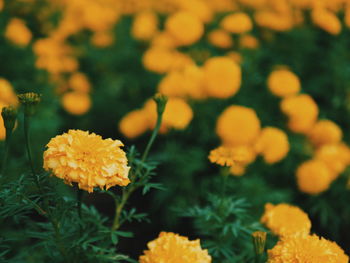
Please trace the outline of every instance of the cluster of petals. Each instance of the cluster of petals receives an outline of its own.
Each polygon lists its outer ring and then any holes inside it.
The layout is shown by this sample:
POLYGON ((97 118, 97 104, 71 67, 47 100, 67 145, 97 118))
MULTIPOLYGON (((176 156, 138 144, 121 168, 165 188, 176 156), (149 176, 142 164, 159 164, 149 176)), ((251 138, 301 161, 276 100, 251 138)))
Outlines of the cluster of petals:
POLYGON ((120 140, 104 139, 98 135, 84 131, 78 130, 69 130, 68 132, 57 136, 51 139, 47 145, 47 149, 44 153, 44 169, 51 172, 55 176, 62 179, 68 184, 77 183, 80 188, 89 192, 93 191, 94 187, 107 188, 117 185, 124 186, 128 185, 130 181, 128 178, 129 169, 126 154, 121 148, 123 144, 120 140))

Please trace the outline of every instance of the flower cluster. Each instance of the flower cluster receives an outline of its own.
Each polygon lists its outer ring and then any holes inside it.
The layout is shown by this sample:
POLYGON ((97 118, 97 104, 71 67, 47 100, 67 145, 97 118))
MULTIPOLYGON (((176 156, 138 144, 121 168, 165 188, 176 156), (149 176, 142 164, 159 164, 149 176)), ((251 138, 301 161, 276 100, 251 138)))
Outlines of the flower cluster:
POLYGON ((269 127, 261 128, 260 121, 256 113, 253 109, 236 105, 232 105, 224 110, 218 118, 216 126, 216 133, 220 138, 224 147, 231 149, 229 152, 241 151, 244 149, 245 160, 238 161, 238 162, 231 158, 232 154, 228 156, 227 151, 216 151, 211 153, 209 157, 210 161, 221 165, 226 165, 232 166, 231 173, 234 175, 243 175, 246 166, 254 161, 257 155, 261 155, 264 159, 266 163, 272 164, 280 161, 286 157, 289 151, 289 144, 287 135, 280 129, 273 127, 269 127), (230 158, 232 159, 224 162, 219 160, 227 159, 230 158), (213 156, 215 153, 215 159, 213 156))
POLYGON ((335 243, 318 236, 310 234, 311 222, 307 214, 299 208, 297 207, 286 204, 277 204, 279 205, 266 204, 265 211, 260 221, 265 224, 274 234, 278 235, 280 239, 276 245, 272 249, 268 250, 268 263, 299 262, 309 262, 311 263, 326 262, 348 263, 349 258, 339 246, 335 243))
POLYGON ((298 94, 301 89, 301 83, 298 76, 285 67, 280 67, 273 71, 269 76, 267 82, 268 89, 275 95, 282 98, 280 106, 281 110, 288 118, 288 128, 295 133, 303 134, 311 143, 314 149, 314 158, 303 163, 299 166, 296 172, 297 183, 300 191, 310 194, 318 194, 328 189, 330 185, 345 169, 350 163, 350 149, 342 141, 343 134, 339 126, 335 123, 329 120, 318 120, 319 109, 312 97, 306 94, 298 94))
POLYGON ((103 140, 101 137, 95 134, 79 130, 69 130, 68 132, 53 138, 47 145, 47 149, 44 153, 44 169, 51 172, 54 175, 62 179, 68 184, 77 183, 79 188, 92 192, 94 187, 106 188, 107 189, 116 185, 125 186, 129 184, 128 174, 130 167, 126 166, 128 161, 125 152, 119 147, 123 146, 122 142, 118 140, 107 139, 103 140))

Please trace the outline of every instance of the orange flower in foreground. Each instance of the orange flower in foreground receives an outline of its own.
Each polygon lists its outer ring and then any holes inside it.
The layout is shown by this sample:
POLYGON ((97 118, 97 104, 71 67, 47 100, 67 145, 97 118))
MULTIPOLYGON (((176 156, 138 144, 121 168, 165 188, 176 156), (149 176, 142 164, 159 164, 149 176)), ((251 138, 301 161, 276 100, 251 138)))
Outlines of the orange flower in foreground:
POLYGON ((169 263, 211 263, 211 258, 207 250, 203 250, 200 245, 200 241, 199 239, 191 241, 187 238, 174 233, 161 232, 158 238, 148 243, 148 250, 144 251, 144 255, 140 256, 139 261, 141 263, 162 263, 160 262, 169 263))
POLYGON ((307 235, 305 236, 289 236, 284 238, 277 243, 274 248, 268 250, 268 263, 284 263, 288 262, 311 263, 349 263, 349 258, 339 246, 334 242, 321 238, 316 235, 307 235))
POLYGON ((232 105, 226 109, 219 117, 217 121, 216 128, 216 132, 222 141, 224 145, 232 146, 245 145, 252 144, 258 136, 260 132, 260 121, 257 116, 255 110, 245 107, 236 105, 232 105))
POLYGON ((129 183, 128 174, 130 167, 127 166, 127 160, 125 152, 120 147, 124 145, 120 140, 102 139, 102 137, 95 134, 79 130, 70 130, 66 133, 52 138, 47 145, 47 149, 44 153, 44 169, 52 172, 52 174, 62 179, 68 184, 77 183, 79 188, 92 192, 94 187, 106 188, 107 189, 116 185, 125 186, 129 183))
POLYGON ((276 235, 282 236, 293 235, 309 235, 311 227, 311 222, 307 214, 298 207, 282 203, 283 204, 274 205, 268 202, 265 206, 265 211, 260 221, 276 235))

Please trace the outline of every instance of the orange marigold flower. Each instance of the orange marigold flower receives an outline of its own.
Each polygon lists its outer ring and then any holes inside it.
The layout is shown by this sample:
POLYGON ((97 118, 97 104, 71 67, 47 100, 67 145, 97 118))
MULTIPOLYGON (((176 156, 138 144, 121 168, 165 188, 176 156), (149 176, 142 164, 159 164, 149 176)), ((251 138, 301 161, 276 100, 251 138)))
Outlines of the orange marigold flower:
POLYGON ((68 81, 68 84, 71 89, 75 91, 82 92, 86 92, 84 93, 90 92, 91 86, 89 81, 86 75, 80 72, 76 72, 71 75, 68 81))
POLYGON ((91 38, 91 43, 95 46, 99 48, 105 48, 112 45, 114 41, 114 37, 111 31, 105 30, 107 31, 98 31, 94 32, 91 38))
POLYGON ((324 162, 314 159, 315 160, 310 160, 303 163, 299 166, 296 172, 297 183, 299 190, 305 193, 314 195, 326 191, 330 186, 333 177, 332 173, 324 162))
POLYGON ((209 43, 216 47, 224 49, 231 48, 233 45, 233 40, 230 34, 226 31, 221 29, 211 31, 208 35, 208 39, 209 43))
POLYGON ((259 40, 255 37, 253 35, 245 34, 240 37, 239 42, 241 48, 254 49, 258 48, 259 46, 259 40))
POLYGON ((287 13, 286 14, 282 14, 277 12, 270 11, 266 11, 262 10, 264 11, 259 11, 254 14, 254 19, 259 26, 262 27, 277 31, 286 31, 290 30, 293 26, 294 24, 292 15, 287 13))
POLYGON ((272 93, 277 96, 282 97, 287 97, 292 95, 296 95, 300 91, 301 87, 300 81, 297 75, 287 69, 277 69, 272 72, 269 76, 267 82, 268 87, 271 92, 272 93))
POLYGON ((211 21, 213 17, 213 12, 207 2, 202 0, 190 0, 192 1, 184 0, 177 0, 177 3, 180 9, 188 12, 194 15, 199 18, 202 22, 207 23, 211 21))
POLYGON ((72 91, 74 92, 69 92, 64 94, 61 102, 64 109, 68 112, 74 115, 82 115, 84 114, 90 109, 91 105, 91 100, 89 95, 85 93, 72 91))
POLYGON ((168 18, 165 25, 166 31, 174 37, 179 45, 189 45, 193 44, 199 40, 202 36, 204 32, 204 27, 203 23, 199 19, 199 18, 192 14, 188 12, 184 11, 179 11, 168 18))
POLYGON ((276 235, 282 236, 295 235, 309 235, 311 227, 311 222, 307 214, 302 210, 298 207, 290 205, 283 203, 276 205, 269 203, 265 204, 265 212, 261 218, 261 222, 276 235))
POLYGON ((204 76, 205 89, 208 95, 212 97, 219 98, 227 98, 232 96, 236 94, 240 88, 241 82, 241 70, 240 66, 231 59, 227 57, 213 57, 206 61, 203 68, 204 76))
POLYGON ((31 40, 32 38, 32 34, 30 30, 27 27, 24 21, 20 19, 16 18, 12 18, 7 26, 5 30, 5 37, 9 40, 15 44, 19 46, 27 46, 31 40))
POLYGON ((322 29, 333 35, 338 35, 341 31, 341 23, 337 16, 332 12, 328 10, 325 8, 316 8, 312 11, 311 16, 313 23, 322 29))
POLYGON ((284 131, 277 128, 271 127, 263 128, 259 136, 255 145, 255 149, 257 153, 262 154, 263 158, 264 158, 265 162, 272 164, 277 162, 285 158, 288 153, 290 148, 289 144, 288 137, 284 131))
POLYGON ((335 123, 329 120, 320 120, 314 125, 308 134, 308 136, 311 142, 316 146, 320 146, 326 144, 338 143, 342 140, 342 136, 343 136, 341 128, 335 123))
POLYGON ((158 30, 158 18, 156 14, 154 12, 150 11, 143 11, 135 16, 132 27, 132 36, 136 39, 140 40, 145 41, 151 40, 156 34, 158 30))
POLYGON ((242 106, 232 105, 226 109, 219 117, 217 121, 216 128, 216 132, 222 141, 224 145, 233 146, 244 145, 248 145, 253 143, 258 136, 260 132, 260 121, 253 109, 242 106))
POLYGON ((174 233, 161 232, 158 238, 148 243, 148 250, 144 251, 144 255, 140 256, 139 261, 141 263, 158 263, 162 262, 173 263, 211 263, 211 258, 207 250, 203 250, 200 245, 200 241, 199 239, 191 241, 187 238, 174 233))
POLYGON ((126 166, 128 161, 125 153, 120 147, 124 145, 120 140, 104 139, 98 135, 84 131, 78 130, 69 130, 68 132, 51 139, 47 145, 47 149, 44 153, 44 169, 52 172, 52 174, 62 179, 68 184, 77 183, 80 189, 86 190, 92 193, 94 187, 106 188, 107 189, 116 185, 125 186, 129 183, 128 174, 130 167, 126 166))
POLYGON ((10 82, 3 78, 0 78, 0 101, 1 101, 7 104, 15 106, 18 104, 18 99, 10 82))
POLYGON ((316 121, 318 117, 319 110, 317 105, 311 96, 304 94, 288 97, 283 99, 280 106, 283 113, 287 115, 289 119, 288 126, 293 132, 302 133, 306 133, 311 130, 316 121))
POLYGON ((255 154, 252 149, 249 148, 244 146, 233 147, 229 147, 221 146, 210 152, 209 157, 210 162, 218 164, 222 166, 234 166, 232 165, 237 164, 244 165, 250 163, 255 159, 255 154))
POLYGON ((121 120, 119 124, 119 129, 124 136, 131 139, 135 138, 139 136, 148 130, 150 127, 147 114, 144 110, 134 110, 125 115, 121 120))
POLYGON ((340 173, 344 172, 346 168, 350 163, 350 150, 348 146, 342 143, 337 143, 335 144, 326 144, 317 149, 315 155, 315 159, 319 160, 325 163, 327 166, 331 171, 331 179, 334 180, 337 178, 340 173))
POLYGON ((239 34, 246 33, 252 30, 253 26, 252 22, 250 18, 247 14, 240 12, 239 13, 235 13, 228 15, 221 21, 220 26, 225 30, 232 33, 239 34))
MULTIPOLYGON (((321 238, 316 235, 308 235, 304 236, 288 236, 284 238, 277 243, 274 248, 268 250, 268 263, 300 262, 304 263, 327 263, 348 263, 349 258, 339 246, 334 242, 321 238)), ((287 220, 290 222, 290 219, 287 220)))

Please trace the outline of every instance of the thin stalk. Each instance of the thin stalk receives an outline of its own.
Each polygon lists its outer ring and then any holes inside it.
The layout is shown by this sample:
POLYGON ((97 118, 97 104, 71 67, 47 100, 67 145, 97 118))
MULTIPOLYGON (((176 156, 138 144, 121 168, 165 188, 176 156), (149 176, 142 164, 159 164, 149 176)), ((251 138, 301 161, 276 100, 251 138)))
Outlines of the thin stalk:
POLYGON ((41 191, 41 188, 40 183, 35 171, 34 166, 31 149, 30 144, 29 134, 30 128, 30 119, 29 115, 25 114, 24 115, 24 127, 25 141, 28 158, 30 164, 31 172, 36 184, 40 191, 41 191))
POLYGON ((1 174, 4 178, 5 175, 5 173, 7 162, 8 156, 10 143, 12 135, 12 131, 11 131, 7 129, 6 128, 6 132, 5 147, 3 160, 1 174))
MULTIPOLYGON (((115 214, 112 227, 112 231, 114 231, 118 229, 121 225, 120 219, 122 211, 128 200, 130 196, 138 187, 133 185, 132 185, 128 188, 123 188, 122 195, 120 202, 119 203, 116 199, 115 202, 115 214)), ((142 156, 141 161, 137 167, 135 172, 133 175, 135 176, 130 176, 132 184, 136 178, 142 167, 142 165, 146 160, 148 156, 150 150, 156 138, 160 128, 162 121, 162 114, 158 114, 156 125, 149 140, 145 150, 142 156)))
POLYGON ((82 200, 83 196, 83 191, 77 187, 77 209, 80 220, 82 216, 81 213, 82 200))

